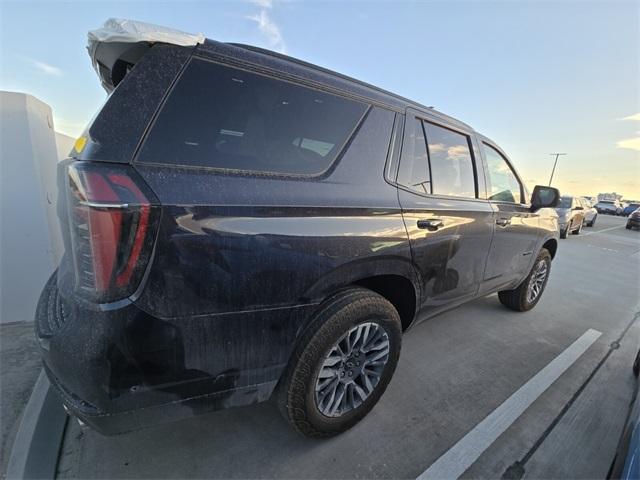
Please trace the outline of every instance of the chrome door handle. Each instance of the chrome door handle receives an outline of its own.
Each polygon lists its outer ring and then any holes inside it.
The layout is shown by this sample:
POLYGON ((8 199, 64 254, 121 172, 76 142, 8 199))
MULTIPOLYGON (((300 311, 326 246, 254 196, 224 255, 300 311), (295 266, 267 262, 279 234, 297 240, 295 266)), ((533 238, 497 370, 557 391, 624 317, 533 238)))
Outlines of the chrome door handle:
POLYGON ((506 226, 510 224, 511 224, 511 219, 507 218, 499 218, 496 220, 496 224, 499 226, 505 227, 506 226))
POLYGON ((417 225, 419 229, 426 229, 430 231, 434 231, 438 229, 444 225, 444 222, 440 219, 423 219, 417 221, 417 225))

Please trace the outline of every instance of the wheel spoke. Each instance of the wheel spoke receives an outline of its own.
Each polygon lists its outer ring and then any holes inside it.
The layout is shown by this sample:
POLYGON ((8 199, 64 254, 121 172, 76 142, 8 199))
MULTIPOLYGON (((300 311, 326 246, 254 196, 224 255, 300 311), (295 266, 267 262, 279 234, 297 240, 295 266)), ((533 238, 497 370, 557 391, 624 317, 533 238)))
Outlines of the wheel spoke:
POLYGON ((330 415, 334 415, 336 413, 340 406, 346 390, 345 385, 341 383, 338 383, 337 392, 332 402, 331 406, 329 410, 330 415))
POLYGON ((323 364, 323 367, 332 367, 339 363, 342 359, 342 356, 335 354, 330 354, 325 360, 323 364))
POLYGON ((363 370, 362 374, 361 372, 361 377, 364 381, 364 385, 363 386, 367 394, 367 395, 371 393, 372 392, 374 387, 373 386, 370 380, 366 371, 367 370, 363 370))
POLYGON ((382 358, 388 355, 389 351, 389 346, 388 341, 379 349, 374 350, 376 351, 372 351, 371 355, 367 355, 367 359, 369 362, 373 362, 382 358))

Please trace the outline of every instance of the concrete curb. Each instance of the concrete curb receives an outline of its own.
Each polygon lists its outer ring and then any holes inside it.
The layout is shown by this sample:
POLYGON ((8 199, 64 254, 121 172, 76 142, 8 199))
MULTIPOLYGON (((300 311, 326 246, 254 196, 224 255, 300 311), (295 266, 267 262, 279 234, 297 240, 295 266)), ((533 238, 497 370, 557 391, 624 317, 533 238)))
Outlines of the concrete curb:
POLYGON ((8 464, 6 476, 9 479, 28 479, 55 478, 57 462, 67 418, 60 399, 52 389, 49 381, 45 373, 41 371, 25 409, 12 449, 8 464))

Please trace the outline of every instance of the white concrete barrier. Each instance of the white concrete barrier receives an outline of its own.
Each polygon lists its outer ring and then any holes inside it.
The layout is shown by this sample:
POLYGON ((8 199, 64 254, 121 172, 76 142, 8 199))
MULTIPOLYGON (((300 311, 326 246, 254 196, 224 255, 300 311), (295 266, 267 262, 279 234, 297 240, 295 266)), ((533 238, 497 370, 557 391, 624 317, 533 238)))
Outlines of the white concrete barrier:
POLYGON ((43 285, 58 264, 63 251, 61 236, 56 214, 57 187, 56 182, 56 166, 60 159, 58 151, 68 153, 74 141, 69 137, 56 133, 54 129, 51 107, 30 95, 3 91, 0 96, 0 323, 29 320, 33 319, 36 303, 43 285))

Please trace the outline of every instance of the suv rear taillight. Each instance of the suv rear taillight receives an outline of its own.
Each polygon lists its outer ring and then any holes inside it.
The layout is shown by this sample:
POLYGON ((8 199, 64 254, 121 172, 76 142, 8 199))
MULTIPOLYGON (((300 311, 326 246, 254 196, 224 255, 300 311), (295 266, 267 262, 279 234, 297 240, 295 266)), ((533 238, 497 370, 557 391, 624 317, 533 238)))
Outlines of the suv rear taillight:
POLYGON ((74 162, 67 166, 66 196, 72 254, 75 274, 75 288, 78 293, 91 301, 108 302, 124 298, 133 294, 139 285, 151 253, 159 215, 157 202, 138 174, 129 166, 106 165, 102 163, 74 162))

